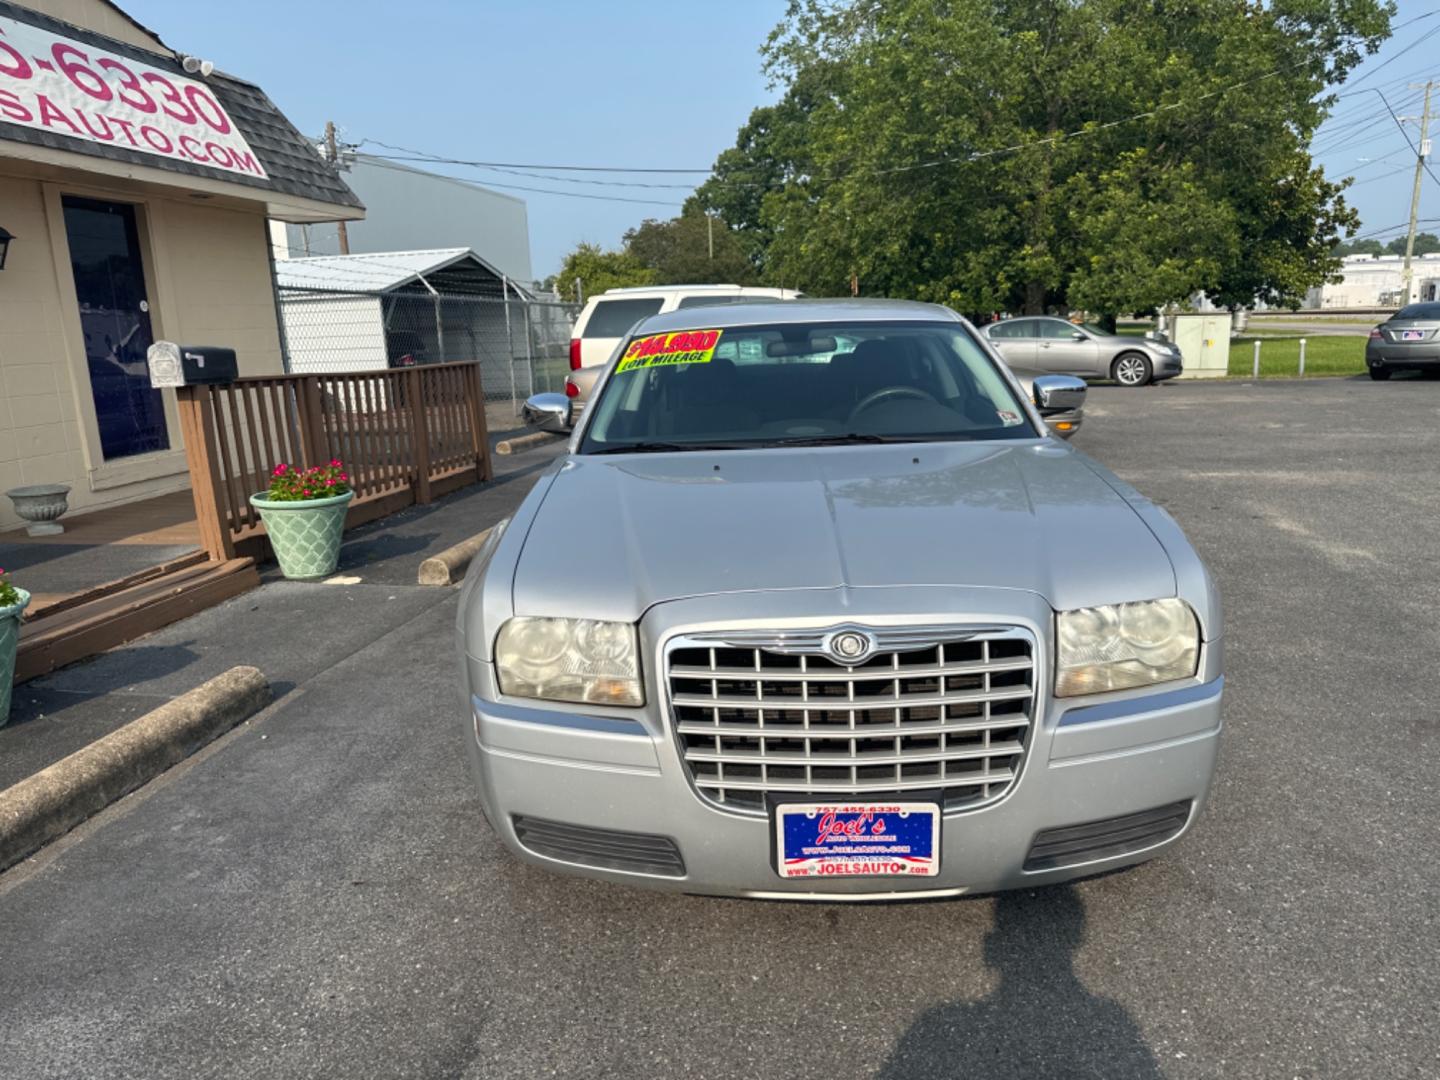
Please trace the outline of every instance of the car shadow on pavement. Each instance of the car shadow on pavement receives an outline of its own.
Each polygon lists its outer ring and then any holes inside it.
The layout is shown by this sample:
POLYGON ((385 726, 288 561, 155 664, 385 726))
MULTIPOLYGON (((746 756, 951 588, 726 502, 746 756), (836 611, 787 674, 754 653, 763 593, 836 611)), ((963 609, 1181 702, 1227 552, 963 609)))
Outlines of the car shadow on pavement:
POLYGON ((994 924, 985 941, 985 960, 999 974, 999 986, 984 999, 943 1004, 927 1011, 902 1035, 876 1080, 925 1080, 963 1076, 968 1079, 1105 1077, 1109 1080, 1156 1080, 1164 1075, 1136 1023, 1119 1003, 1090 993, 1074 972, 1072 957, 1084 939, 1084 903, 1072 885, 1031 892, 1009 892, 996 897, 994 924))

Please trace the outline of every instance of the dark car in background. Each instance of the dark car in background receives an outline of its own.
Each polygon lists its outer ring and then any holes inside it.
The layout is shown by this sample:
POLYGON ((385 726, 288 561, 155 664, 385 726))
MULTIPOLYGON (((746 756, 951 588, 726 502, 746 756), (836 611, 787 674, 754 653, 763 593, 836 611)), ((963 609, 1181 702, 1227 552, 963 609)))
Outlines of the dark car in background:
POLYGON ((1366 345, 1365 358, 1370 377, 1378 381, 1387 380, 1396 370, 1440 371, 1440 302, 1421 302, 1407 305, 1371 331, 1366 345))

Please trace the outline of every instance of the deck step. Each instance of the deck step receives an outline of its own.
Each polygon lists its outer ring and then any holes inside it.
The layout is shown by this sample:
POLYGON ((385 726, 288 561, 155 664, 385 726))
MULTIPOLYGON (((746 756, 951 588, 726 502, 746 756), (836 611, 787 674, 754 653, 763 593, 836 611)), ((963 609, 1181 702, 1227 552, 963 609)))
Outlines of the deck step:
POLYGON ((240 558, 217 562, 188 556, 44 607, 22 625, 16 661, 15 682, 22 682, 121 645, 258 586, 260 582, 253 558, 240 558))

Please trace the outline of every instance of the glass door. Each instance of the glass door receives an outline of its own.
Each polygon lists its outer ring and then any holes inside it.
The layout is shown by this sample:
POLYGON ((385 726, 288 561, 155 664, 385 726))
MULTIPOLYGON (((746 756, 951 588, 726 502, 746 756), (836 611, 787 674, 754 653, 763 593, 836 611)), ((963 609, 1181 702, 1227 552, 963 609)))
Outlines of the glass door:
POLYGON ((170 445, 161 393, 150 386, 146 355, 153 338, 134 206, 66 195, 62 201, 92 393, 97 417, 103 457, 106 461, 168 449, 170 445))

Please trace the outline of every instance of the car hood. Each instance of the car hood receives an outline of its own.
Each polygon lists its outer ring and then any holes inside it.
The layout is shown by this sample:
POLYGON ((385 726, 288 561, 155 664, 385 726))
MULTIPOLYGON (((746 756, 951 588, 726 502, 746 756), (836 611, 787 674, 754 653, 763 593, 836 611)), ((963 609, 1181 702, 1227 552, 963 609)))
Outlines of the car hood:
POLYGON ((1175 578, 1170 561, 1157 539, 1090 460, 1065 446, 1028 441, 1013 443, 943 443, 726 452, 571 457, 561 466, 544 498, 517 562, 513 595, 516 614, 636 620, 653 604, 699 595, 743 591, 945 585, 1021 589, 1038 593, 1058 609, 1175 595, 1175 578))

